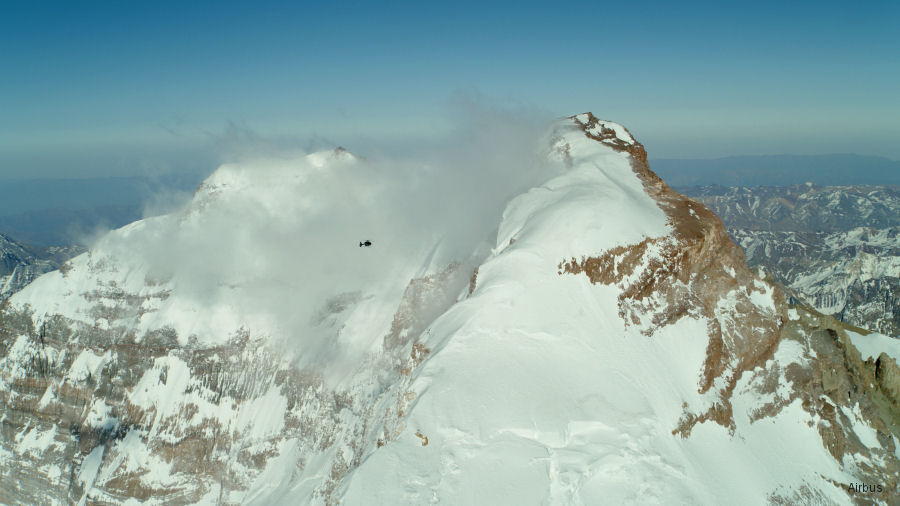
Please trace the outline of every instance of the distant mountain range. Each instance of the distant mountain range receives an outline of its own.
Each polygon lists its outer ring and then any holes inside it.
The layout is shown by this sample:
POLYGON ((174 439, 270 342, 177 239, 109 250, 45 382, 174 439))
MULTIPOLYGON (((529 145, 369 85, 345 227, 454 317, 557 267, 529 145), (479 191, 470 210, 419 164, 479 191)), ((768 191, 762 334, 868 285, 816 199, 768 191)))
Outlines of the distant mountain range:
POLYGON ((85 250, 77 246, 53 246, 45 248, 36 248, 23 244, 8 236, 0 233, 0 302, 19 290, 41 275, 56 269, 66 260, 83 252, 85 250))
POLYGON ((785 186, 810 182, 820 185, 885 185, 900 184, 900 162, 881 157, 846 154, 811 155, 799 155, 740 156, 711 159, 663 159, 651 160, 651 164, 660 177, 673 187, 708 185, 737 186, 785 186))
POLYGON ((793 292, 792 296, 822 312, 859 327, 894 336, 900 336, 900 202, 900 188, 891 186, 823 186, 803 184, 783 187, 706 187, 684 188, 683 192, 700 200, 722 219, 734 241, 742 247, 749 265, 762 267, 793 292))

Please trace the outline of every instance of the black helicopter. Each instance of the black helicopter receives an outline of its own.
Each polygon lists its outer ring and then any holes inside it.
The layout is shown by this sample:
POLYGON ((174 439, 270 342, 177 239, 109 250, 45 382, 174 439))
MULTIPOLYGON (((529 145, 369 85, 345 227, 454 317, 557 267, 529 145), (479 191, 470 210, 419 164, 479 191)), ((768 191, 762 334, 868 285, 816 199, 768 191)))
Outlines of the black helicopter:
POLYGON ((365 240, 367 241, 361 242, 359 243, 359 247, 364 247, 362 246, 368 247, 372 245, 372 242, 369 240, 365 240))

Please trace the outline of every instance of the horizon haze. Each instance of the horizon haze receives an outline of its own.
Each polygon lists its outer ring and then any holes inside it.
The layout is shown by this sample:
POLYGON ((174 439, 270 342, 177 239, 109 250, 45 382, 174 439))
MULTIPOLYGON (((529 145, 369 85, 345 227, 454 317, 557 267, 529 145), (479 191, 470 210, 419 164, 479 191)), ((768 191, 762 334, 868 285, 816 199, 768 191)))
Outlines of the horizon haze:
POLYGON ((0 179, 147 176, 171 172, 208 172, 251 144, 299 149, 351 145, 357 150, 405 150, 440 141, 458 126, 456 116, 471 105, 521 109, 548 119, 588 111, 626 126, 646 145, 651 158, 711 158, 740 155, 852 153, 900 159, 900 101, 896 100, 900 47, 894 30, 900 21, 900 8, 895 2, 869 2, 864 9, 840 2, 723 4, 650 2, 637 18, 629 5, 574 4, 563 10, 536 3, 443 6, 404 4, 386 8, 362 3, 314 7, 277 1, 262 8, 230 2, 210 6, 167 2, 147 6, 105 3, 86 4, 51 3, 8 5, 0 19, 1 72, 10 77, 0 83, 0 179))

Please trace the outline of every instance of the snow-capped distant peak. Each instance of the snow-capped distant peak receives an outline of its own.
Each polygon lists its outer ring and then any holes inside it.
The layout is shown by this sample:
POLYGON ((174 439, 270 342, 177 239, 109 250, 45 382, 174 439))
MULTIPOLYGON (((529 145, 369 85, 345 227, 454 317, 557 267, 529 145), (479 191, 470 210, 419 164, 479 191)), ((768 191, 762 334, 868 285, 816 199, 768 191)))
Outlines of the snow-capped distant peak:
POLYGON ((314 165, 320 168, 330 162, 339 161, 353 161, 358 159, 358 157, 346 149, 340 146, 332 150, 316 152, 307 155, 307 159, 314 165))

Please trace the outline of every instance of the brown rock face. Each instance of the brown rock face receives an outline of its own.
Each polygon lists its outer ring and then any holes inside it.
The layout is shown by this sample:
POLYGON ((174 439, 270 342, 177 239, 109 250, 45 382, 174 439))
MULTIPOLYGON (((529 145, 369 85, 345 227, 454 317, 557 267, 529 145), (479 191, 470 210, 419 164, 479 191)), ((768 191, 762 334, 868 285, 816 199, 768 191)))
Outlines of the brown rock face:
POLYGON ((770 292, 783 307, 780 295, 754 276, 746 266, 742 252, 729 238, 721 221, 703 205, 674 191, 649 169, 645 148, 639 143, 610 142, 608 137, 616 135, 612 130, 601 128, 602 138, 588 131, 596 131, 597 119, 592 114, 584 124, 573 117, 589 137, 631 154, 632 166, 647 192, 666 214, 672 233, 664 237, 648 239, 636 244, 614 248, 596 255, 570 259, 560 264, 560 273, 587 275, 592 282, 614 285, 620 288, 619 311, 626 324, 636 326, 647 335, 686 316, 708 318, 709 343, 706 364, 699 381, 699 390, 706 393, 720 376, 726 380, 719 392, 720 403, 705 413, 686 413, 684 423, 675 430, 687 436, 695 422, 711 419, 727 426, 733 426, 730 402, 730 395, 740 375, 771 357, 777 344, 783 319, 780 312, 760 307, 751 301, 754 293, 764 296, 770 292), (723 314, 719 307, 725 298, 732 298, 737 314, 723 314))

